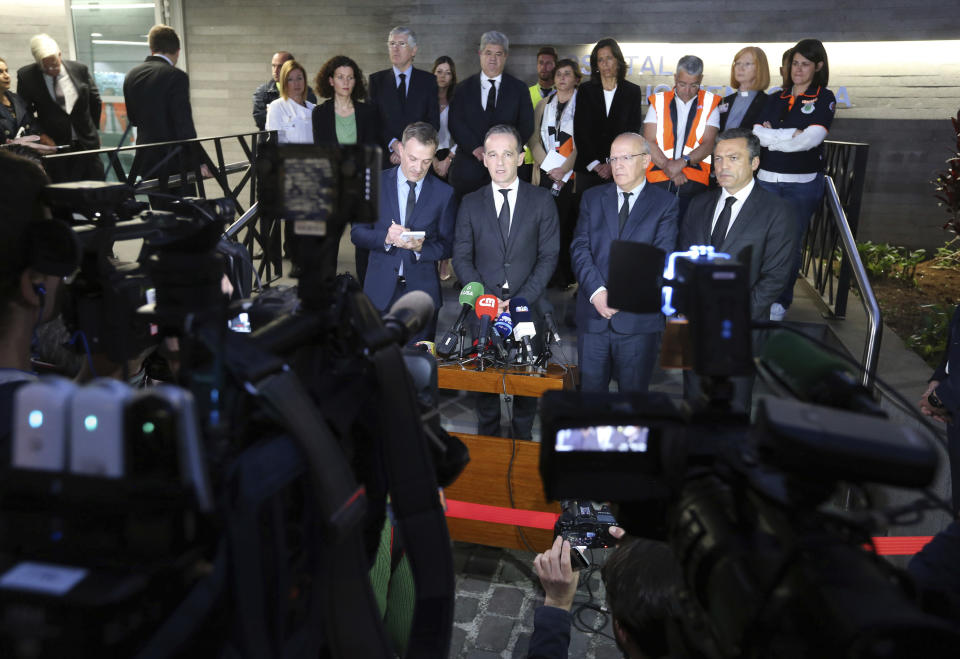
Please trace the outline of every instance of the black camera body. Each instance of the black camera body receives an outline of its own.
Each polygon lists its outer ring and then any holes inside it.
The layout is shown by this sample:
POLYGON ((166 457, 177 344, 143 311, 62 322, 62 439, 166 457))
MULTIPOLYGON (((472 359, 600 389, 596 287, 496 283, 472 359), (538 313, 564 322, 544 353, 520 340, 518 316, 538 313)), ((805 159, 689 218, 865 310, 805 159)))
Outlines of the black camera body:
POLYGON ((606 504, 595 504, 589 501, 581 500, 569 500, 564 502, 561 513, 555 525, 554 534, 562 537, 574 547, 593 549, 611 547, 617 542, 609 533, 609 528, 617 524, 616 520, 606 504))
MULTIPOLYGON (((876 483, 919 488, 931 483, 938 459, 928 434, 874 415, 786 399, 760 398, 754 423, 720 398, 678 407, 662 393, 634 394, 546 392, 542 399, 541 475, 548 499, 613 501, 618 522, 632 535, 668 540, 685 581, 676 593, 682 614, 673 654, 711 657, 879 657, 908 656, 919 638, 932 656, 951 657, 960 641, 959 628, 923 611, 895 569, 869 550, 873 516, 839 516, 826 505, 840 482, 876 483)), ((724 392, 730 377, 753 372, 751 324, 745 267, 705 247, 667 257, 661 308, 668 314, 681 310, 689 321, 694 372, 711 381, 710 391, 724 392)), ((639 284, 630 263, 656 261, 650 247, 614 243, 609 283, 611 305, 631 312, 654 312, 648 295, 633 295, 632 291, 659 286, 659 278, 639 284)), ((569 525, 577 519, 577 510, 565 511, 569 525)))

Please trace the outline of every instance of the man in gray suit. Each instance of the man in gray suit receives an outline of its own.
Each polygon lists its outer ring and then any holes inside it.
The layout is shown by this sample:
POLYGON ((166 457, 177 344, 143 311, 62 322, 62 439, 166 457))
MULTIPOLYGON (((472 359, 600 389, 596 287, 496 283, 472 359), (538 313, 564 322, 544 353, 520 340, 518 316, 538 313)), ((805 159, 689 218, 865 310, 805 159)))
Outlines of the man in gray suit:
MULTIPOLYGON (((514 126, 500 124, 488 129, 484 141, 484 163, 493 182, 463 197, 457 217, 453 255, 453 265, 458 279, 463 282, 481 282, 486 292, 500 298, 500 313, 507 309, 509 297, 524 298, 533 311, 555 270, 559 252, 558 215, 556 205, 548 190, 520 181, 516 172, 525 158, 520 135, 514 126)), ((498 394, 481 394, 477 404, 479 434, 498 435, 500 423, 500 402, 498 394)), ((514 437, 530 439, 537 399, 519 396, 514 399, 512 431, 514 437)))
MULTIPOLYGON (((734 258, 747 247, 752 248, 749 266, 751 316, 754 321, 768 320, 770 306, 791 279, 791 255, 796 248, 796 237, 791 229, 791 208, 784 200, 756 185, 753 175, 758 168, 761 146, 758 139, 748 128, 736 128, 725 131, 717 137, 713 155, 713 166, 720 189, 699 195, 693 199, 681 224, 679 249, 685 250, 692 245, 712 245, 720 252, 728 253, 734 258)), ((734 402, 749 413, 754 376, 732 378, 735 386, 734 402)), ((699 378, 685 370, 684 387, 686 399, 693 400, 700 396, 699 378)), ((764 337, 763 331, 753 331, 754 354, 759 353, 764 337)))

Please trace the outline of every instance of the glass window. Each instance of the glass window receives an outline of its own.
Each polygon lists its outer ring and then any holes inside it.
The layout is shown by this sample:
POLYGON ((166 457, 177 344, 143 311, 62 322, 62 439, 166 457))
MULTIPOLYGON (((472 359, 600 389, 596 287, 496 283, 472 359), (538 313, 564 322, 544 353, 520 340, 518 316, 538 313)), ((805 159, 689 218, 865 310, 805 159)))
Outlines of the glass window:
MULTIPOLYGON (((128 125, 123 94, 123 82, 127 71, 144 60, 149 53, 147 38, 150 29, 156 22, 156 2, 133 2, 118 0, 72 0, 70 6, 77 60, 86 64, 90 68, 100 92, 103 104, 100 122, 101 143, 103 147, 117 147, 128 125)), ((135 136, 131 130, 124 144, 134 144, 135 136)), ((122 158, 132 161, 133 154, 122 154, 122 158)), ((113 173, 108 171, 108 180, 115 180, 113 173)))

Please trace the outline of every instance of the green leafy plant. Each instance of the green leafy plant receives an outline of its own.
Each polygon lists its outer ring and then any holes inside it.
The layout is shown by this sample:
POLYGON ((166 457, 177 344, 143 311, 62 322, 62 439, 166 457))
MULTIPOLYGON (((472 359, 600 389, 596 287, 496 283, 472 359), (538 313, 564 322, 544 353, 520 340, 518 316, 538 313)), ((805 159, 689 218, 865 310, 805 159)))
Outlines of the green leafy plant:
POLYGON ((960 269, 960 236, 956 236, 942 246, 937 248, 933 261, 932 267, 940 269, 960 269))
POLYGON ((955 307, 947 304, 922 305, 921 324, 917 331, 906 339, 907 346, 919 354, 930 366, 937 366, 947 346, 949 324, 955 307))
POLYGON ((950 217, 942 227, 960 236, 960 110, 958 110, 957 116, 951 119, 954 131, 955 145, 951 148, 953 152, 950 158, 946 161, 947 169, 937 173, 936 177, 933 182, 939 207, 943 207, 950 217))
POLYGON ((870 241, 857 243, 858 253, 869 275, 875 279, 893 279, 911 286, 916 286, 916 270, 918 265, 926 259, 926 250, 922 249, 912 250, 899 246, 893 246, 886 243, 874 243, 870 241))

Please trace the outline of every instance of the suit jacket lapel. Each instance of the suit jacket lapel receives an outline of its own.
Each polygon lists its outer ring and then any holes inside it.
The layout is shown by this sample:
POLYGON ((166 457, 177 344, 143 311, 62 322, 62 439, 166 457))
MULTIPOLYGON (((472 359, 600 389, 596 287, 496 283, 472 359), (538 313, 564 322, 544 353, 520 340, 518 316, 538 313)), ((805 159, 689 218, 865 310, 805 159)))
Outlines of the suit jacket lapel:
POLYGON ((500 227, 494 199, 492 186, 488 183, 483 186, 482 200, 483 210, 488 226, 488 230, 493 235, 497 237, 496 241, 501 247, 502 252, 505 256, 507 249, 507 244, 504 240, 500 227))
POLYGON ((743 232, 747 230, 748 226, 757 214, 759 210, 757 206, 758 204, 754 191, 758 188, 758 184, 754 183, 754 188, 746 200, 741 208, 720 247, 724 248, 735 243, 743 232))
POLYGON ((629 215, 621 237, 624 240, 630 240, 632 236, 642 224, 651 210, 648 198, 649 184, 645 184, 633 205, 629 215))
POLYGON ((522 181, 518 188, 515 208, 512 211, 512 217, 509 236, 505 246, 505 255, 508 255, 514 245, 521 239, 520 234, 522 233, 523 219, 526 215, 529 199, 524 193, 522 181))
POLYGON ((610 191, 602 196, 601 203, 604 221, 606 222, 612 240, 619 240, 619 199, 616 185, 610 186, 610 191))
MULTIPOLYGON (((695 227, 696 233, 694 244, 701 245, 711 245, 711 239, 713 220, 717 205, 722 195, 722 190, 710 191, 710 202, 708 206, 708 212, 700 219, 695 227)), ((689 245, 682 247, 687 248, 689 245)))
MULTIPOLYGON (((389 170, 390 174, 389 179, 389 183, 390 187, 387 195, 390 203, 390 209, 391 215, 390 220, 399 224, 401 216, 399 207, 398 176, 397 170, 399 166, 395 166, 389 170)), ((407 223, 409 225, 409 217, 407 223)))
POLYGON ((423 180, 419 195, 416 200, 416 204, 410 217, 406 218, 406 226, 412 229, 417 221, 419 221, 422 215, 422 210, 428 198, 430 186, 432 185, 431 176, 427 175, 423 180))

